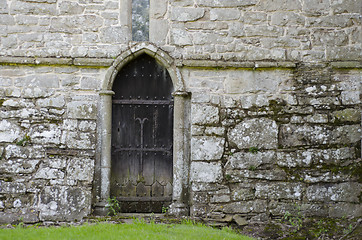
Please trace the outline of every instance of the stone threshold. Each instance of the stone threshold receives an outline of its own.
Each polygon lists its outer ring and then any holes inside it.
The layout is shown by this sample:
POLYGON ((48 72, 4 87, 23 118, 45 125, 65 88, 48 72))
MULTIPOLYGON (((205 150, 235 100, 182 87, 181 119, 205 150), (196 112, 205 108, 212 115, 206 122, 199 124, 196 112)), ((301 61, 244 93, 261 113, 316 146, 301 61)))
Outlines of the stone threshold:
MULTIPOLYGON (((70 58, 52 57, 48 58, 26 57, 18 57, 0 56, 0 65, 64 65, 69 66, 92 67, 100 67, 105 68, 110 67, 114 63, 115 59, 111 58, 70 58)), ((204 60, 176 60, 175 62, 177 67, 181 67, 224 68, 254 68, 252 69, 261 68, 297 68, 297 62, 287 61, 238 61, 240 62, 232 61, 226 61, 204 60)), ((333 68, 339 69, 362 68, 362 61, 332 61, 328 64, 333 68)))

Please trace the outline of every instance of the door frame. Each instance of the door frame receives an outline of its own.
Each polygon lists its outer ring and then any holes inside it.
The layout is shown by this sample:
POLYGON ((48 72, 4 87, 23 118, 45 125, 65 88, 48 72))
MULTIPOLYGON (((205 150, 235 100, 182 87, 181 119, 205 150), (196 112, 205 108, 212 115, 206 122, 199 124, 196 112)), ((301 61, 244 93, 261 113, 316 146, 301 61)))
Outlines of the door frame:
POLYGON ((191 127, 190 116, 191 103, 190 102, 190 93, 186 92, 185 85, 180 71, 176 66, 174 59, 164 51, 149 43, 139 43, 126 50, 118 56, 108 70, 102 83, 101 89, 99 93, 99 98, 97 124, 97 139, 96 160, 93 187, 94 214, 99 215, 107 215, 106 205, 110 195, 111 152, 112 111, 112 96, 114 93, 112 90, 113 83, 118 73, 126 64, 135 59, 142 54, 147 54, 157 60, 162 66, 166 68, 171 78, 173 84, 174 90, 172 94, 174 97, 174 118, 173 141, 173 185, 172 202, 170 209, 170 214, 186 216, 189 215, 189 197, 190 147, 190 131, 191 127))

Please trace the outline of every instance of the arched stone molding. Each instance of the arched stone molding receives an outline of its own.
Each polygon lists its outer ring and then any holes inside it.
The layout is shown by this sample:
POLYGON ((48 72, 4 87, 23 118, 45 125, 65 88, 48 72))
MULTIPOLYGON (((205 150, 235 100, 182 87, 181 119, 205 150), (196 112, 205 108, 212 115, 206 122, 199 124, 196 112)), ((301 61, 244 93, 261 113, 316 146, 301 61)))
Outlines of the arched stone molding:
POLYGON ((118 73, 126 64, 135 59, 142 54, 147 54, 155 59, 168 70, 174 86, 174 127, 173 150, 173 202, 170 208, 170 212, 176 215, 189 215, 189 180, 190 158, 190 94, 185 91, 185 85, 183 81, 182 76, 173 59, 167 53, 153 45, 148 43, 140 43, 131 47, 119 55, 107 72, 100 91, 100 100, 98 108, 98 124, 97 159, 95 171, 95 182, 94 186, 95 202, 95 214, 106 214, 106 208, 107 200, 110 196, 111 151, 112 110, 112 96, 114 93, 112 90, 113 83, 118 73))
POLYGON ((117 57, 112 65, 108 70, 105 78, 102 84, 102 90, 112 90, 113 83, 120 69, 122 69, 126 64, 135 59, 139 56, 143 54, 147 54, 152 57, 156 59, 159 63, 167 69, 171 77, 174 87, 175 92, 185 92, 185 85, 182 78, 181 74, 179 70, 176 66, 173 58, 169 56, 169 54, 152 44, 143 42, 135 45, 131 47, 122 53, 117 57))

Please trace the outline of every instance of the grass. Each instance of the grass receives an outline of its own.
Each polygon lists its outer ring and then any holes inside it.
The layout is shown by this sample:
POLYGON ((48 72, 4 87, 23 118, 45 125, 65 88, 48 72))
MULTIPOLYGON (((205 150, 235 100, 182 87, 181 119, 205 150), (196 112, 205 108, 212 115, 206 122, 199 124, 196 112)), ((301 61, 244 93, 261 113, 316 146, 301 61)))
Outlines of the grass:
POLYGON ((32 240, 46 240, 50 239, 65 240, 73 240, 84 239, 88 240, 97 239, 105 239, 110 240, 114 239, 126 240, 130 239, 134 240, 141 239, 139 240, 150 239, 154 240, 163 239, 167 240, 186 239, 205 239, 209 240, 213 239, 238 240, 253 240, 251 238, 240 235, 227 228, 221 229, 223 230, 215 229, 199 224, 193 224, 187 223, 170 225, 172 224, 164 224, 146 223, 142 221, 134 221, 134 224, 112 224, 103 222, 92 225, 85 224, 85 225, 74 227, 36 227, 32 226, 28 227, 19 227, 12 229, 0 229, 0 240, 15 240, 21 239, 32 240))

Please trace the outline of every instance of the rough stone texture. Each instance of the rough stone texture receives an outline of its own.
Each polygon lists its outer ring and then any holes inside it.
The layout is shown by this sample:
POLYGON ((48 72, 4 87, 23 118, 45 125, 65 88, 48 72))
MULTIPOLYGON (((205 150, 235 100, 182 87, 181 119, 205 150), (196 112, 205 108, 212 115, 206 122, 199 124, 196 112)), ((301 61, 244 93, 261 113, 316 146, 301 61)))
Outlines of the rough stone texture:
POLYGON ((267 184, 256 184, 255 188, 256 192, 255 193, 256 197, 264 199, 288 199, 301 200, 302 196, 303 186, 302 184, 282 183, 269 183, 267 184))
POLYGON ((95 157, 97 98, 93 89, 83 92, 80 79, 84 77, 100 78, 104 74, 102 69, 85 69, 63 66, 54 67, 48 66, 12 66, 0 65, 0 75, 8 80, 2 85, 5 89, 0 98, 0 176, 0 195, 6 201, 2 211, 1 222, 13 222, 23 218, 24 222, 31 223, 41 221, 67 221, 82 218, 90 213, 91 203, 91 185, 93 180, 95 157))
POLYGON ((293 125, 283 125, 280 130, 281 140, 281 144, 284 146, 292 146, 315 145, 319 145, 334 144, 342 142, 349 143, 355 143, 361 140, 361 130, 360 125, 347 125, 334 128, 327 126, 317 126, 303 125, 299 126, 293 125))
MULTIPOLYGON (((212 0, 191 2, 184 0, 178 1, 151 2, 150 17, 150 38, 167 47, 173 47, 173 55, 184 58, 202 59, 206 56, 216 59, 281 60, 306 61, 322 59, 351 60, 350 56, 361 57, 360 41, 348 41, 357 38, 360 21, 360 5, 358 0, 349 1, 285 0, 262 1, 250 0, 238 0, 218 1, 212 0), (284 31, 291 37, 280 39, 284 31), (192 46, 202 44, 203 46, 192 46)), ((127 46, 131 36, 131 28, 125 2, 117 5, 112 1, 97 1, 92 4, 82 1, 17 1, 2 6, 0 13, 0 26, 3 30, 0 45, 0 56, 26 56, 49 57, 61 56, 72 57, 116 57, 123 46, 127 46), (31 31, 23 31, 22 29, 31 25, 31 31)))
POLYGON ((40 212, 39 218, 42 220, 59 220, 61 221, 75 219, 81 219, 89 213, 90 209, 90 192, 78 187, 75 188, 71 187, 71 188, 63 186, 52 186, 50 187, 45 187, 40 194, 39 206, 40 212))
MULTIPOLYGON (((244 225, 251 221, 266 221, 272 216, 283 217, 286 211, 295 210, 296 201, 307 216, 333 217, 361 217, 361 130, 360 93, 362 76, 361 65, 362 50, 360 1, 356 0, 188 0, 166 1, 150 0, 150 40, 154 45, 149 45, 148 54, 166 57, 164 62, 178 80, 185 83, 183 91, 190 92, 190 101, 177 116, 183 116, 185 124, 174 127, 192 135, 182 140, 182 147, 191 159, 181 156, 184 161, 179 174, 186 176, 182 186, 175 187, 188 205, 191 215, 244 225)), ((99 91, 104 80, 109 78, 108 70, 117 67, 113 60, 120 56, 126 58, 131 51, 135 56, 144 45, 131 41, 130 13, 125 0, 86 1, 76 0, 7 0, 0 3, 0 223, 17 222, 21 217, 26 222, 53 221, 68 221, 81 218, 91 213, 91 200, 97 204, 100 178, 94 172, 100 171, 100 147, 97 132, 105 132, 97 117, 105 116, 100 104, 99 91)))
POLYGON ((323 186, 313 185, 307 188, 306 195, 307 199, 311 201, 320 201, 327 202, 331 201, 342 202, 353 202, 357 203, 359 201, 359 197, 361 192, 361 184, 357 183, 343 183, 339 184, 336 184, 327 186, 323 186))
POLYGON ((269 152, 261 152, 253 153, 249 152, 245 153, 243 152, 239 152, 232 154, 229 158, 227 163, 225 167, 227 169, 248 169, 251 167, 259 168, 258 167, 264 164, 273 164, 275 161, 276 157, 275 152, 271 151, 267 151, 269 152))
POLYGON ((231 144, 238 147, 240 149, 250 148, 253 147, 267 149, 271 149, 276 148, 277 144, 277 136, 278 132, 276 122, 270 119, 263 118, 261 119, 257 119, 245 120, 236 126, 228 132, 228 137, 231 144))
POLYGON ((195 124, 211 124, 218 123, 219 121, 219 112, 217 107, 206 105, 198 105, 196 104, 192 106, 191 117, 192 115, 192 123, 195 124))
POLYGON ((200 182, 217 182, 221 180, 222 175, 221 168, 221 164, 219 163, 213 163, 197 162, 193 162, 191 165, 191 181, 200 182))
POLYGON ((218 160, 222 157, 224 149, 224 142, 225 142, 224 138, 218 137, 194 137, 191 143, 192 155, 191 159, 194 160, 218 160))

